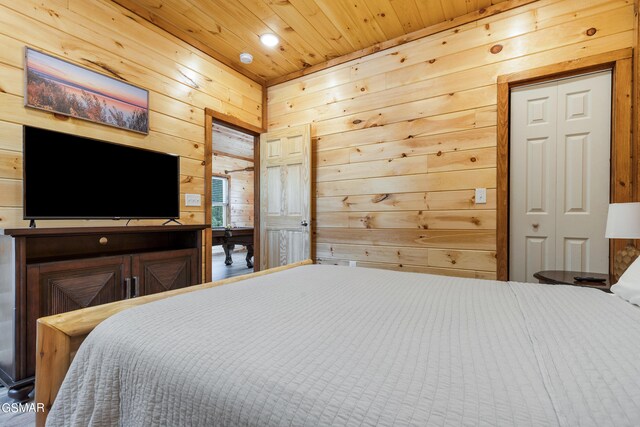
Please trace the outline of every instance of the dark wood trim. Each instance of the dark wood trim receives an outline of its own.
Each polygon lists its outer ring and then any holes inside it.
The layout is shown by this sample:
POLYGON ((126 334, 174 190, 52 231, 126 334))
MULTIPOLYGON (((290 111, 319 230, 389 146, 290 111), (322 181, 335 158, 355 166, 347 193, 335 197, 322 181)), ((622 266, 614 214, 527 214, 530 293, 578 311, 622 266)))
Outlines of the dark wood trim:
POLYGON ((210 114, 205 114, 205 158, 204 162, 205 172, 205 223, 208 227, 204 232, 204 281, 207 282, 212 280, 212 247, 211 224, 212 209, 211 204, 211 177, 207 177, 207 171, 212 172, 212 160, 213 155, 212 150, 212 132, 213 118, 210 114), (209 202, 206 201, 208 197, 209 202))
POLYGON ((195 37, 177 27, 168 21, 156 14, 147 10, 141 6, 134 0, 112 0, 117 4, 157 27, 176 37, 186 43, 199 50, 237 72, 257 83, 262 85, 265 81, 264 77, 258 75, 235 63, 195 37))
POLYGON ((510 89, 508 83, 498 83, 497 88, 498 105, 497 114, 497 188, 496 192, 497 202, 496 257, 497 255, 497 279, 505 281, 508 280, 508 272, 509 216, 509 149, 510 89))
POLYGON ((266 86, 269 87, 320 71, 388 49, 432 35, 441 32, 472 22, 532 3, 538 0, 510 0, 475 11, 444 22, 433 25, 416 31, 409 34, 402 35, 387 41, 375 44, 369 47, 299 70, 286 75, 274 78, 266 81, 266 86))
MULTIPOLYGON (((226 125, 234 129, 242 131, 253 135, 263 133, 267 131, 262 128, 246 122, 233 116, 222 113, 209 108, 205 108, 205 115, 211 116, 214 121, 222 122, 226 125)), ((263 110, 264 113, 264 107, 263 110)))
MULTIPOLYGON (((634 33, 635 37, 634 38, 633 63, 632 70, 636 70, 635 75, 637 76, 640 69, 640 23, 639 2, 635 0, 634 4, 635 8, 634 33)), ((633 87, 634 91, 632 102, 632 112, 636 118, 640 111, 640 86, 634 77, 634 83, 633 87)), ((636 119, 632 120, 632 138, 633 136, 632 144, 637 150, 640 146, 640 120, 636 119)), ((640 200, 640 167, 637 160, 634 162, 635 171, 634 175, 635 179, 635 200, 640 200)), ((636 156, 640 153, 636 150, 633 154, 636 156)), ((636 247, 639 247, 640 241, 636 241, 636 247)), ((636 160, 638 157, 634 157, 636 160)))
POLYGON ((183 231, 202 230, 207 226, 204 224, 178 225, 169 224, 165 226, 124 226, 102 227, 69 227, 47 228, 26 228, 4 229, 2 234, 15 237, 30 236, 64 236, 94 234, 100 233, 117 234, 129 234, 152 233, 166 231, 183 231))
MULTIPOLYGON (((632 57, 616 61, 613 71, 612 116, 612 134, 611 161, 612 175, 610 192, 611 196, 611 202, 630 202, 635 201, 634 182, 634 155, 637 150, 633 146, 631 137, 632 123, 632 107, 631 102, 633 94, 632 89, 633 76, 632 71, 632 57)), ((625 247, 628 242, 623 239, 610 239, 610 273, 613 273, 614 254, 625 247)))
POLYGON ((508 83, 510 87, 515 87, 542 81, 575 75, 582 73, 612 68, 616 61, 632 58, 633 48, 625 48, 596 55, 567 61, 555 64, 498 76, 497 83, 508 83))
MULTIPOLYGON (((260 246, 261 242, 260 227, 260 205, 261 201, 260 184, 260 135, 254 135, 254 261, 253 263, 255 272, 260 271, 261 269, 260 259, 261 255, 260 246)), ((266 107, 265 110, 265 114, 263 118, 266 122, 266 107)))
MULTIPOLYGON (((259 232, 260 228, 260 217, 259 213, 260 199, 260 174, 259 170, 260 152, 260 134, 267 130, 259 128, 234 117, 216 111, 209 108, 205 108, 205 125, 210 131, 205 133, 205 153, 212 153, 207 157, 212 158, 213 154, 237 158, 252 162, 257 166, 254 174, 254 271, 259 271, 260 262, 260 236, 259 232), (213 150, 213 131, 212 126, 214 121, 219 122, 236 130, 252 135, 254 138, 254 157, 253 159, 221 152, 213 150)), ((206 281, 211 281, 212 257, 212 234, 210 225, 211 209, 211 190, 205 194, 205 210, 208 210, 209 226, 204 235, 207 236, 205 252, 207 258, 204 266, 208 265, 208 273, 206 277, 206 281)), ((205 171, 205 181, 210 183, 213 175, 211 158, 211 162, 205 171)), ((263 125, 266 121, 266 89, 263 85, 263 125)))
MULTIPOLYGON (((535 82, 549 80, 611 68, 613 80, 612 105, 611 166, 611 187, 610 194, 611 202, 629 202, 634 200, 633 178, 635 171, 632 160, 637 148, 637 137, 632 144, 631 135, 632 129, 631 108, 632 86, 632 63, 633 51, 629 48, 546 66, 498 77, 497 104, 498 102, 497 155, 497 280, 508 280, 509 186, 509 96, 511 88, 535 82)), ((612 239, 610 245, 610 271, 612 271, 613 254, 619 249, 624 247, 625 241, 612 239)))

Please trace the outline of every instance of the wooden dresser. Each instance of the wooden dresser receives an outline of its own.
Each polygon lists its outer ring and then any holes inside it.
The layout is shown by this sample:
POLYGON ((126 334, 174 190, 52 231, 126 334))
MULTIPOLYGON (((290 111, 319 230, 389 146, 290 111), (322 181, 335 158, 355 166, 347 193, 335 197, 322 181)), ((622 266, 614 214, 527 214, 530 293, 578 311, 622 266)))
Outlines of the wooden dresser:
POLYGON ((9 396, 21 401, 32 390, 35 370, 36 320, 40 317, 201 283, 202 249, 202 231, 205 225, 168 225, 157 226, 80 228, 6 229, 0 237, 0 381, 9 388, 9 396))

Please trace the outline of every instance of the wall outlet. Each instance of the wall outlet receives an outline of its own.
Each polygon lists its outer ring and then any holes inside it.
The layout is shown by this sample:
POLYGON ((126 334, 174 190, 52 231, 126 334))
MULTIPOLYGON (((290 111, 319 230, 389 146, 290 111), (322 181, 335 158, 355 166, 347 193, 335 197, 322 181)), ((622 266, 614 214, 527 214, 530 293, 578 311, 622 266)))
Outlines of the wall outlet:
POLYGON ((487 202, 487 197, 486 188, 476 188, 475 191, 475 203, 478 204, 486 204, 487 202))
POLYGON ((201 206, 201 195, 199 194, 185 194, 185 205, 188 206, 201 206))
POLYGON ((349 261, 349 267, 355 267, 357 266, 357 262, 355 261, 349 261))

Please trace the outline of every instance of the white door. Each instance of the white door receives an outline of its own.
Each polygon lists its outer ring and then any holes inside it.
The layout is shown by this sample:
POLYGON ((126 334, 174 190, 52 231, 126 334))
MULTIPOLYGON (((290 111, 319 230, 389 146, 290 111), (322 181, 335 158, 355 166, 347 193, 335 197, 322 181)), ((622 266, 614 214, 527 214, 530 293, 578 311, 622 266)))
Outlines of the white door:
POLYGON ((260 140, 260 160, 261 258, 261 269, 284 265, 310 258, 311 234, 310 214, 311 210, 311 156, 310 125, 306 125, 262 134, 260 140))
POLYGON ((542 270, 560 270, 608 273, 609 245, 604 236, 609 198, 610 166, 611 86, 611 72, 605 71, 536 85, 517 88, 511 91, 510 148, 510 231, 509 278, 516 281, 537 282, 532 274, 542 270))

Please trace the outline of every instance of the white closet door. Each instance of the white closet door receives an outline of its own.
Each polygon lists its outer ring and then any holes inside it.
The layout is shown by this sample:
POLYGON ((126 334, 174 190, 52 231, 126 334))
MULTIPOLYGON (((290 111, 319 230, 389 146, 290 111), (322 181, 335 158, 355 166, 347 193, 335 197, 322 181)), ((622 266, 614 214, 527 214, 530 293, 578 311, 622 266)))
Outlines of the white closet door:
POLYGON ((608 241, 605 237, 605 230, 609 199, 610 177, 610 148, 611 76, 610 71, 593 75, 581 76, 564 82, 558 85, 558 147, 557 154, 558 172, 556 223, 556 252, 559 264, 556 268, 571 271, 584 271, 602 273, 608 273, 608 241))
POLYGON ((513 90, 511 97, 510 198, 510 280, 525 281, 534 281, 533 274, 542 270, 555 269, 556 249, 555 241, 556 179, 557 91, 556 82, 528 88, 513 90))
POLYGON ((510 280, 537 282, 532 274, 542 270, 565 270, 607 273, 608 269, 608 242, 604 237, 609 194, 610 166, 611 74, 607 71, 538 85, 514 89, 511 94, 510 189, 510 280))

